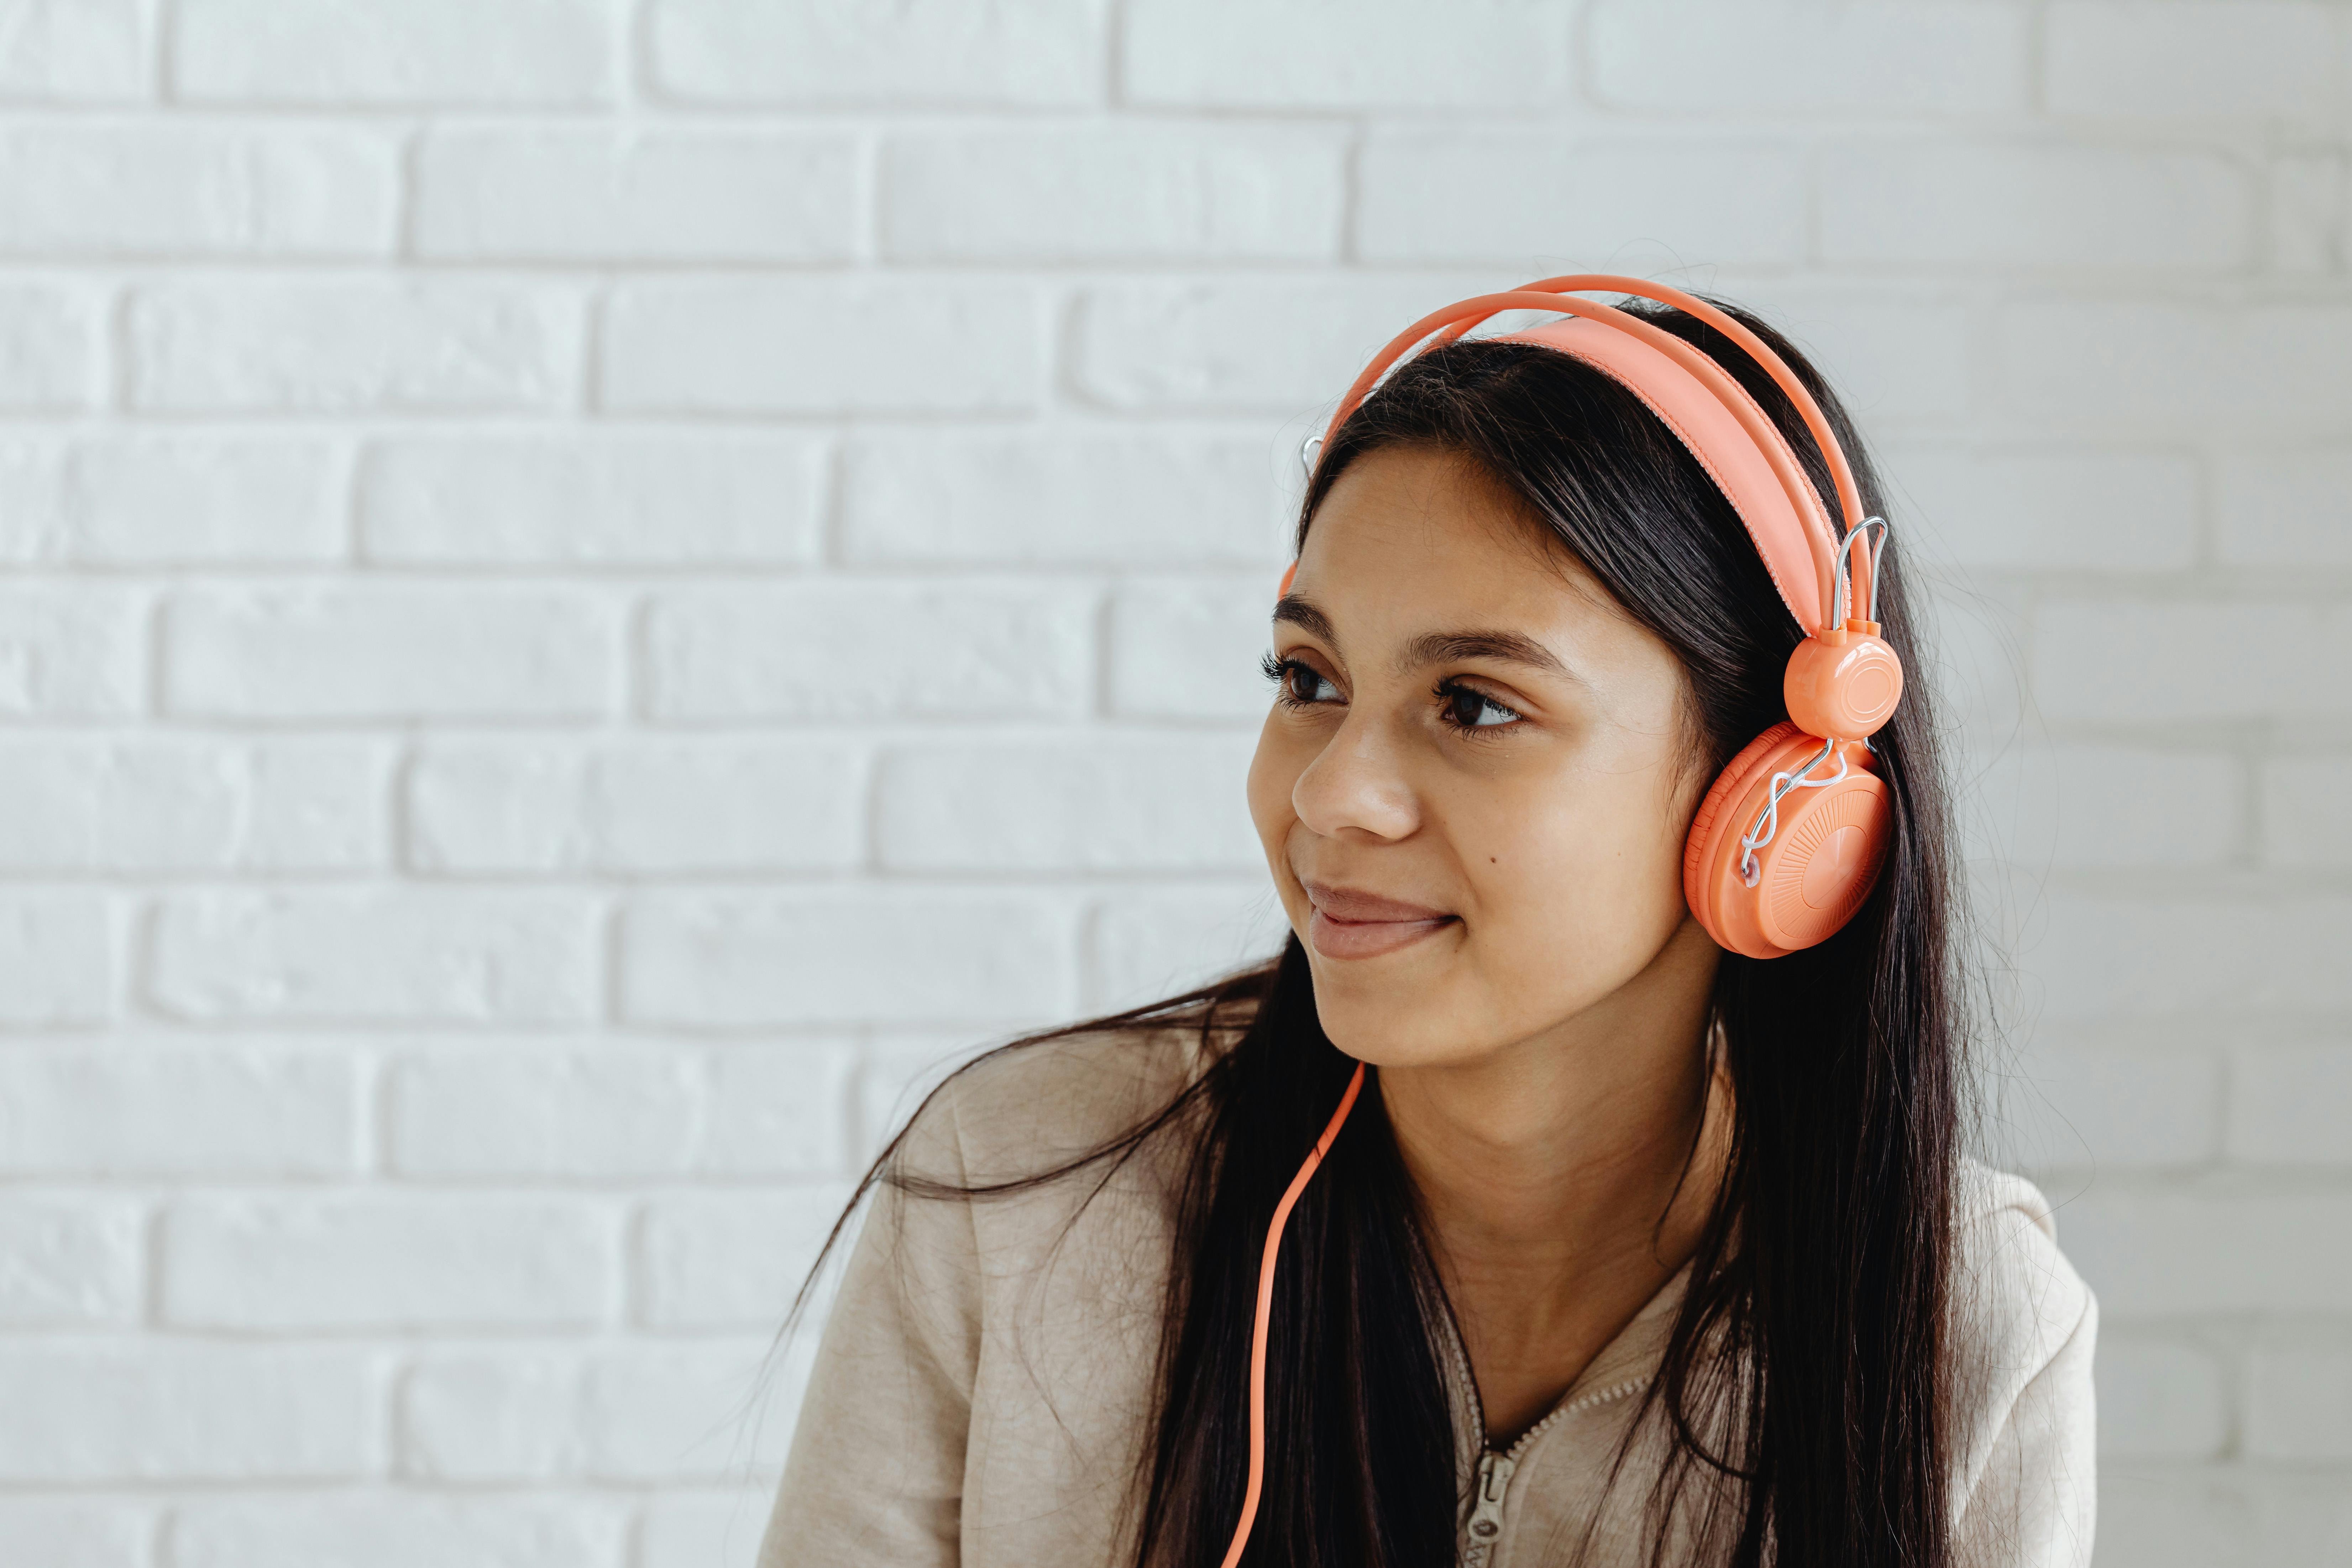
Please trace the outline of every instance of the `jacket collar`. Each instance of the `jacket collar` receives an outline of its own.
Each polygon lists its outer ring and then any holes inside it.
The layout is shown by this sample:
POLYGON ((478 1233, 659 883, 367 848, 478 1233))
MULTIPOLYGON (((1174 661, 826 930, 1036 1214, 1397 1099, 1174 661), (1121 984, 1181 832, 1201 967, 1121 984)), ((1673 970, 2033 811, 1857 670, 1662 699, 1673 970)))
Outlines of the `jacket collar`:
MULTIPOLYGON (((1516 1452, 1575 1405, 1628 1382, 1647 1383, 1658 1371, 1694 1267, 1687 1260, 1595 1355, 1562 1394, 1552 1408, 1511 1446, 1516 1452)), ((1458 1491, 1466 1498, 1473 1489, 1486 1440, 1483 1408, 1458 1323, 1449 1303, 1441 1318, 1441 1365, 1447 1378, 1456 1440, 1458 1491)))

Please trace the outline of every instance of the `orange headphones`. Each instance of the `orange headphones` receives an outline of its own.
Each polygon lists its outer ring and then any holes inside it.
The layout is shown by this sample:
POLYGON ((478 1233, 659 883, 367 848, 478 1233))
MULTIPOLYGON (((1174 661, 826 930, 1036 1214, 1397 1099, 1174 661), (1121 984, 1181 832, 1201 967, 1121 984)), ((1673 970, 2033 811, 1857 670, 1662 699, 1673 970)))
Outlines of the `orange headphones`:
MULTIPOLYGON (((1874 884, 1891 832, 1891 808, 1867 739, 1891 717, 1904 688, 1902 664, 1874 620, 1875 572, 1887 524, 1864 513, 1850 467, 1818 405, 1790 368, 1752 331, 1715 306, 1672 287, 1612 275, 1567 275, 1450 304, 1407 327, 1360 372, 1320 438, 1324 447, 1387 371, 1420 344, 1453 342, 1495 315, 1518 310, 1563 314, 1567 319, 1487 341, 1534 342, 1582 359, 1633 392, 1684 442, 1734 506, 1783 601, 1807 635, 1791 655, 1782 686, 1790 720, 1767 730, 1736 754, 1705 796, 1685 839, 1683 884, 1689 909, 1720 946, 1752 958, 1770 959, 1822 942, 1853 918, 1874 884), (1837 531, 1783 435, 1741 386, 1705 353, 1641 316, 1572 296, 1575 290, 1607 290, 1671 304, 1727 336, 1768 372, 1801 414, 1828 466, 1844 524, 1837 531)), ((1249 1472, 1244 1508, 1223 1568, 1238 1564, 1262 1494, 1264 1366, 1274 1273, 1284 1223, 1356 1103, 1365 1074, 1360 1062, 1333 1116, 1274 1212, 1262 1259, 1251 1362, 1249 1472)), ((1286 595, 1297 568, 1294 561, 1280 582, 1286 595)))

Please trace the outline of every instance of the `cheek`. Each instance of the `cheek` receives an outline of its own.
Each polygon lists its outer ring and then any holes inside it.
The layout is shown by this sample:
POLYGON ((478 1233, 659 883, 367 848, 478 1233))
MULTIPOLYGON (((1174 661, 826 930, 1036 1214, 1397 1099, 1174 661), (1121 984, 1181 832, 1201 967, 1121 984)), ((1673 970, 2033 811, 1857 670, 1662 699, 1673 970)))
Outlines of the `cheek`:
POLYGON ((1296 782, 1309 760, 1297 743, 1280 731, 1278 711, 1270 713, 1263 727, 1246 777, 1247 804, 1255 826, 1270 858, 1276 858, 1294 819, 1292 801, 1296 782))
POLYGON ((1483 911, 1492 955, 1504 969, 1541 971, 1569 981, 1582 963, 1563 965, 1563 954, 1588 954, 1599 980, 1628 963, 1643 963, 1682 919, 1681 859, 1684 842, 1681 781, 1658 769, 1571 773, 1508 809, 1484 831, 1460 834, 1465 869, 1483 911))

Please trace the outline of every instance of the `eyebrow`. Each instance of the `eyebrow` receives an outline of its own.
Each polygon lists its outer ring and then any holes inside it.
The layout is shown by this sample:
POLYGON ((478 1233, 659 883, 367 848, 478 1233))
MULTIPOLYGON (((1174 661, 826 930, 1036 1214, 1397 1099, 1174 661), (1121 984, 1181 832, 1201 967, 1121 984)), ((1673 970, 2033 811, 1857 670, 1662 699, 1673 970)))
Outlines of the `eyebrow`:
POLYGON ((1555 654, 1536 640, 1512 631, 1470 630, 1459 632, 1426 634, 1406 644, 1398 659, 1399 670, 1469 658, 1483 658, 1521 664, 1559 677, 1579 679, 1555 654))
MULTIPOLYGON (((1461 631, 1426 634, 1412 640, 1400 651, 1396 668, 1402 672, 1433 664, 1472 658, 1482 658, 1515 663, 1573 680, 1583 679, 1548 647, 1523 634, 1501 630, 1472 629, 1461 631)), ((1311 603, 1295 595, 1277 601, 1273 616, 1275 624, 1289 623, 1337 647, 1339 640, 1328 616, 1311 603)))
POLYGON ((1277 601, 1273 613, 1273 620, 1276 625, 1287 623, 1297 625, 1310 635, 1337 646, 1339 639, 1328 617, 1311 603, 1296 595, 1286 595, 1277 601))

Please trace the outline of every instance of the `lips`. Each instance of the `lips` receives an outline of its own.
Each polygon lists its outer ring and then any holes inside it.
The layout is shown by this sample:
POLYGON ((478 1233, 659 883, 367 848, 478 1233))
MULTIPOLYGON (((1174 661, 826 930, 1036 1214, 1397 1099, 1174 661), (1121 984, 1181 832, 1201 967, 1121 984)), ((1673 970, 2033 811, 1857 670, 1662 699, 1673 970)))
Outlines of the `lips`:
POLYGON ((1365 890, 1307 883, 1304 884, 1313 905, 1307 937, 1318 953, 1331 959, 1368 958, 1397 951, 1456 922, 1457 917, 1444 911, 1381 896, 1365 890))

